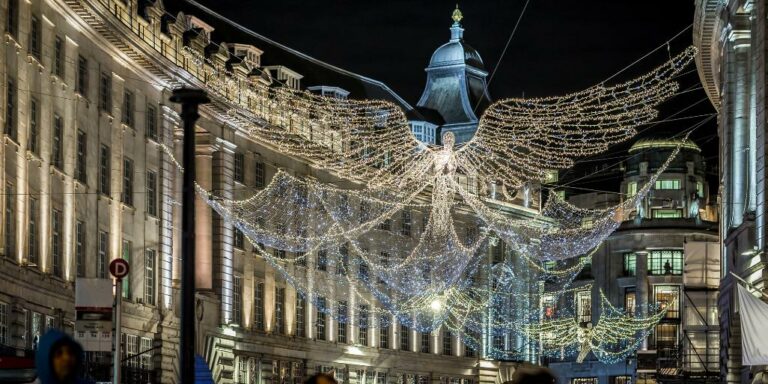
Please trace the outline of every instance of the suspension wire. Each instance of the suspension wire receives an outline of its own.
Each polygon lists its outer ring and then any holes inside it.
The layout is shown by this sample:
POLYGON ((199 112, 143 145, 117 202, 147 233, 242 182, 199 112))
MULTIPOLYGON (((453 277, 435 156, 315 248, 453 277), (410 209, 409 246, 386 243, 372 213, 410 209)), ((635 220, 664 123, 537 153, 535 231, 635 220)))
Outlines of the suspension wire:
MULTIPOLYGON (((520 14, 512 31, 509 36, 499 58, 496 63, 491 73, 488 81, 485 86, 483 94, 486 93, 504 57, 515 34, 529 4, 531 0, 527 0, 520 14)), ((482 100, 482 96, 481 95, 473 110, 475 114, 482 100)))

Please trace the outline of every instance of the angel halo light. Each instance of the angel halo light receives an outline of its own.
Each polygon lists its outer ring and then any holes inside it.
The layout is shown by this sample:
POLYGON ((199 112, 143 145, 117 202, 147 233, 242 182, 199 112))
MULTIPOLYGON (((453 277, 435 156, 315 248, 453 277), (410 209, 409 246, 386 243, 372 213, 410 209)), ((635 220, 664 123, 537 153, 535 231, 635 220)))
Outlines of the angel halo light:
MULTIPOLYGON (((646 194, 677 152, 667 160, 638 192, 615 207, 601 210, 582 210, 552 195, 536 215, 516 215, 513 208, 490 191, 502 191, 502 195, 545 180, 549 171, 570 168, 578 157, 596 154, 635 135, 635 129, 657 117, 656 106, 677 92, 675 78, 696 54, 691 47, 648 74, 616 86, 599 85, 561 97, 501 100, 488 107, 481 118, 475 136, 458 146, 451 133, 444 136, 442 146, 427 145, 414 138, 402 109, 388 102, 377 100, 363 101, 323 97, 304 91, 239 81, 229 73, 206 65, 206 90, 217 99, 214 109, 252 138, 346 181, 343 187, 278 171, 266 187, 245 199, 222 199, 199 187, 199 193, 208 204, 246 236, 256 250, 309 304, 340 322, 388 332, 395 323, 424 333, 444 329, 489 357, 514 358, 527 345, 537 345, 546 327, 539 308, 543 293, 568 301, 569 284, 601 243, 646 194), (554 261, 560 266, 554 269, 544 263, 554 261), (543 287, 558 287, 549 293, 543 287), (503 343, 489 342, 502 337, 503 343)), ((638 340, 637 333, 613 340, 612 344, 593 343, 590 335, 631 323, 636 332, 646 331, 659 319, 656 311, 647 318, 628 319, 611 306, 595 331, 569 329, 556 352, 561 353, 574 336, 581 344, 582 356, 587 345, 602 361, 621 355, 638 340)), ((188 49, 184 53, 202 64, 206 59, 188 49)), ((554 316, 565 319, 573 314, 566 309, 554 316)))

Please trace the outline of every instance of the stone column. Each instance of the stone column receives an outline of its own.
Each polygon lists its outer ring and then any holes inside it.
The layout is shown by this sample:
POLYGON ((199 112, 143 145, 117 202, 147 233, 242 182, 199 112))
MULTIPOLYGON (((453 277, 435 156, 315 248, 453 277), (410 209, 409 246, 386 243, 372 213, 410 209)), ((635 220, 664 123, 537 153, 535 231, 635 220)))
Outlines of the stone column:
POLYGON ((297 293, 295 288, 291 284, 287 284, 285 288, 284 317, 286 323, 285 325, 286 335, 296 335, 296 311, 297 293))
MULTIPOLYGON (((766 134, 766 93, 764 85, 766 81, 765 53, 754 53, 752 57, 751 83, 752 105, 756 111, 752 117, 750 140, 753 145, 750 152, 750 160, 754 165, 752 171, 755 188, 755 213, 756 245, 758 249, 764 249, 766 233, 766 164, 766 145, 768 141, 766 134)), ((766 5, 762 2, 756 2, 750 18, 751 22, 750 29, 755 32, 751 34, 753 51, 765 50, 765 21, 760 15, 764 15, 766 11, 766 5)))
POLYGON ((725 136, 730 140, 728 170, 730 174, 730 213, 732 226, 739 226, 743 221, 744 213, 750 201, 751 193, 755 191, 750 186, 753 181, 749 179, 749 170, 751 166, 748 162, 751 142, 749 143, 751 114, 749 91, 750 55, 750 34, 748 29, 743 29, 747 24, 746 16, 734 17, 734 28, 728 36, 729 41, 727 45, 727 62, 729 70, 726 75, 728 80, 725 100, 730 108, 729 124, 731 128, 730 135, 725 136))
MULTIPOLYGON (((233 244, 233 227, 231 222, 227 221, 218 214, 212 211, 213 237, 213 247, 212 260, 213 276, 212 281, 214 290, 220 297, 221 324, 227 324, 233 321, 233 285, 234 281, 233 274, 234 251, 233 244)), ((213 155, 213 181, 213 193, 216 198, 233 199, 234 171, 234 156, 235 144, 216 137, 216 151, 213 155)))
POLYGON ((274 332, 275 328, 275 290, 276 286, 275 279, 275 269, 269 267, 265 268, 264 287, 264 317, 265 331, 270 332, 274 332))
MULTIPOLYGON (((644 250, 636 251, 636 288, 635 292, 636 308, 636 315, 642 317, 646 316, 647 312, 649 296, 648 277, 648 265, 647 260, 648 252, 644 250)), ((648 342, 647 337, 643 342, 641 350, 648 350, 648 342)))
POLYGON ((249 329, 255 329, 255 308, 254 304, 255 298, 254 294, 256 281, 255 276, 255 264, 256 258, 246 251, 243 256, 243 276, 242 280, 243 284, 243 290, 242 295, 243 307, 242 311, 243 317, 243 324, 239 324, 243 327, 249 329))
POLYGON ((174 151, 176 141, 174 137, 175 130, 180 129, 180 119, 177 113, 170 107, 161 104, 160 135, 160 141, 165 147, 160 150, 159 191, 160 195, 159 204, 160 226, 159 273, 159 292, 157 305, 165 312, 173 309, 173 288, 174 249, 180 250, 180 238, 174 239, 181 234, 179 230, 175 235, 172 228, 181 228, 180 218, 181 212, 174 215, 174 201, 181 201, 180 196, 175 198, 174 190, 179 191, 180 187, 175 186, 176 181, 181 182, 180 171, 172 161, 171 156, 167 151, 174 151), (174 217, 178 218, 178 224, 174 224, 174 217))
POLYGON ((316 264, 316 253, 306 253, 306 266, 307 290, 305 298, 305 311, 306 315, 305 320, 305 333, 308 339, 316 339, 316 328, 315 324, 316 320, 315 313, 315 305, 313 301, 317 299, 317 295, 314 289, 316 264))
MULTIPOLYGON (((212 209, 197 195, 195 201, 195 263, 196 267, 195 274, 195 285, 197 290, 213 290, 213 262, 212 209)), ((196 153, 195 162, 197 183, 205 189, 211 191, 213 186, 213 153, 215 149, 215 142, 213 136, 205 132, 196 132, 196 153)))
MULTIPOLYGON (((172 210, 172 224, 175 229, 172 233, 173 239, 173 260, 178 261, 171 264, 172 278, 172 287, 177 290, 180 290, 181 282, 181 263, 182 233, 181 229, 182 225, 182 208, 181 203, 183 199, 182 193, 183 187, 183 171, 175 167, 173 175, 173 192, 172 199, 173 203, 172 210)), ((173 151, 174 157, 180 166, 183 156, 183 129, 180 127, 175 127, 173 133, 173 151)), ((178 301, 172 304, 174 308, 178 309, 178 301)))

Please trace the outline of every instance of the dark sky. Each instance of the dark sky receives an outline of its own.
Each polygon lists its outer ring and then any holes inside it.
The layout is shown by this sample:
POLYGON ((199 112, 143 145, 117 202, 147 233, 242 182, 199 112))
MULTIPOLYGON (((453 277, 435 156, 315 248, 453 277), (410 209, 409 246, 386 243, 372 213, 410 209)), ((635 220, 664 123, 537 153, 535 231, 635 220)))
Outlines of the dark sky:
MULTIPOLYGON (((274 1, 198 0, 203 4, 258 33, 329 63, 384 82, 411 104, 415 104, 423 90, 425 79, 424 69, 433 51, 449 39, 450 17, 455 1, 382 0, 378 1, 330 1, 288 0, 274 1)), ((489 88, 493 99, 508 97, 558 95, 582 89, 600 82, 660 45, 692 23, 694 9, 693 0, 610 0, 594 1, 530 0, 529 6, 489 88)), ((489 72, 493 69, 523 7, 525 0, 474 0, 459 3, 464 16, 465 41, 479 51, 489 72)), ((663 63, 668 54, 665 47, 616 78, 615 82, 629 79, 663 63)), ((678 97, 662 108, 662 118, 706 97, 703 91, 694 91, 678 97)), ((712 123, 696 131, 694 136, 704 148, 707 158, 717 154, 715 127, 712 123)), ((685 120, 674 123, 664 123, 646 132, 645 136, 669 136, 687 128, 697 120, 685 120)), ((691 29, 670 44, 672 55, 691 44, 691 29)), ((677 117, 715 112, 709 102, 705 102, 677 117)), ((683 88, 697 85, 698 76, 693 72, 679 79, 683 88)), ((620 146, 604 157, 614 156, 627 149, 620 146)), ((709 163, 716 164, 716 156, 709 163)))

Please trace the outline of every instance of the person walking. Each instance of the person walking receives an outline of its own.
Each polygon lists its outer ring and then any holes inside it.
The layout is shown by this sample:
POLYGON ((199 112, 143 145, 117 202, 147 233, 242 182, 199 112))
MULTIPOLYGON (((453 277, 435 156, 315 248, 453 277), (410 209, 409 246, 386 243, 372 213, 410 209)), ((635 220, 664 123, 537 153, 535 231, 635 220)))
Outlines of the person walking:
POLYGON ((90 381, 85 379, 82 375, 84 366, 84 352, 80 344, 78 343, 68 335, 58 330, 50 330, 40 339, 35 357, 35 364, 38 377, 36 383, 43 384, 90 384, 90 381))

